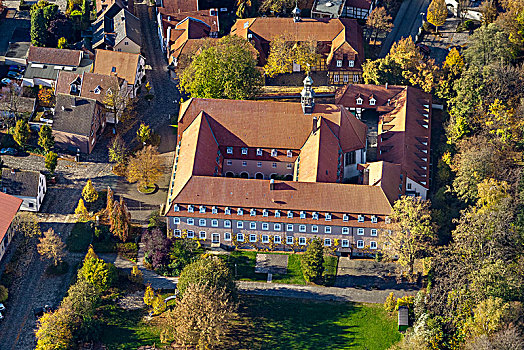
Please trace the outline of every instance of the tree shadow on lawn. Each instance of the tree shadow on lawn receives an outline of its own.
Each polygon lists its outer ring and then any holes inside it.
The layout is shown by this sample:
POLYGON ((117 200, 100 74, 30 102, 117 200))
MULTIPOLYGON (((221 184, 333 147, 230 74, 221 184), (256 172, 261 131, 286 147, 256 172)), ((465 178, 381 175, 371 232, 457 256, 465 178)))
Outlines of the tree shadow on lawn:
POLYGON ((358 326, 348 324, 343 320, 354 313, 358 313, 362 306, 353 303, 319 302, 298 299, 273 297, 269 298, 242 296, 239 311, 239 320, 232 331, 227 347, 233 349, 329 349, 362 348, 357 338, 358 326))

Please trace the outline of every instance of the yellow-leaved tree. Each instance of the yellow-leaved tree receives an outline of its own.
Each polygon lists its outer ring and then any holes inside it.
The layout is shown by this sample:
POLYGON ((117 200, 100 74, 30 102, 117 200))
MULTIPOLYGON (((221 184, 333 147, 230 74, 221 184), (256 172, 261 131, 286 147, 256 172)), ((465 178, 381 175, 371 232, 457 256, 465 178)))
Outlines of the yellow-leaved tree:
POLYGON ((428 8, 427 13, 427 21, 436 27, 437 32, 438 34, 438 27, 442 26, 445 22, 448 14, 448 10, 446 5, 445 0, 432 0, 428 8))
POLYGON ((130 183, 137 182, 138 188, 141 189, 145 189, 149 188, 159 179, 162 174, 163 168, 162 162, 155 147, 149 145, 137 152, 135 156, 130 159, 127 169, 127 178, 130 183))

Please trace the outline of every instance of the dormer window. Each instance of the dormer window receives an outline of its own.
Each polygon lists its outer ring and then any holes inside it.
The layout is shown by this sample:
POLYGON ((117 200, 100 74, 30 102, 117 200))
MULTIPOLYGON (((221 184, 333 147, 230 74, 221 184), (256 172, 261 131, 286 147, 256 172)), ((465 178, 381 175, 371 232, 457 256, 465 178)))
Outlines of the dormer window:
POLYGON ((250 212, 250 216, 256 216, 256 210, 255 209, 251 209, 250 212))
POLYGON ((281 215, 279 210, 276 210, 275 212, 275 216, 276 218, 280 218, 281 215))
POLYGON ((342 60, 337 60, 336 63, 337 68, 338 67, 342 67, 342 60))
POLYGON ((385 222, 386 224, 390 224, 391 222, 391 220, 389 216, 386 216, 385 218, 385 222))
POLYGON ((292 211, 288 211, 287 213, 287 217, 289 218, 293 218, 293 212, 292 211))
POLYGON ((265 209, 263 211, 263 217, 268 217, 268 211, 269 210, 265 209))
POLYGON ((343 221, 345 222, 349 221, 349 215, 345 214, 343 216, 343 221))
POLYGON ((288 150, 287 153, 287 157, 292 157, 293 155, 292 151, 290 150, 288 150))
POLYGON ((111 73, 116 73, 116 67, 112 67, 111 69, 111 73))
POLYGON ((312 217, 313 220, 318 220, 319 216, 317 212, 313 212, 312 217))
POLYGON ((194 208, 193 205, 188 205, 188 211, 189 213, 193 213, 194 212, 194 208))
POLYGON ((178 204, 175 204, 173 208, 174 208, 174 212, 179 212, 180 210, 180 206, 179 208, 178 204))
POLYGON ((262 150, 263 149, 257 148, 256 154, 258 155, 256 156, 262 156, 262 150))
POLYGON ((105 93, 108 95, 112 95, 113 93, 111 89, 112 88, 108 88, 107 92, 105 93))
POLYGON ((354 60, 349 60, 348 63, 348 67, 354 67, 354 60))
POLYGON ((233 147, 227 147, 226 152, 228 154, 233 154, 233 147))
POLYGON ((371 218, 371 222, 373 223, 377 223, 378 221, 378 219, 376 215, 372 215, 371 218))
POLYGON ((100 94, 101 92, 101 88, 102 87, 99 86, 95 87, 94 92, 96 94, 100 94))
POLYGON ((242 208, 238 208, 237 211, 237 215, 242 216, 243 214, 243 209, 242 208))
POLYGON ((369 105, 375 105, 376 103, 376 99, 372 97, 372 98, 369 99, 369 105))
POLYGON ((278 154, 276 149, 272 149, 271 152, 271 156, 273 157, 277 157, 277 153, 278 154))
POLYGON ((359 214, 358 217, 358 222, 364 222, 364 216, 359 214))
POLYGON ((212 209, 212 214, 217 214, 218 212, 218 208, 217 210, 216 206, 213 206, 212 209))
POLYGON ((243 156, 244 155, 247 155, 248 153, 248 148, 242 148, 241 152, 243 156))
POLYGON ((359 96, 356 100, 356 104, 358 105, 362 105, 363 103, 363 99, 360 97, 359 96))
POLYGON ((224 211, 225 215, 231 215, 231 209, 228 207, 226 207, 224 211))
POLYGON ((332 218, 330 213, 326 213, 325 216, 325 220, 327 221, 331 221, 331 217, 332 218))
POLYGON ((300 218, 302 219, 306 219, 306 212, 305 211, 301 211, 300 214, 300 218))
POLYGON ((205 213, 206 211, 206 207, 204 206, 200 206, 199 209, 200 214, 201 213, 205 213))

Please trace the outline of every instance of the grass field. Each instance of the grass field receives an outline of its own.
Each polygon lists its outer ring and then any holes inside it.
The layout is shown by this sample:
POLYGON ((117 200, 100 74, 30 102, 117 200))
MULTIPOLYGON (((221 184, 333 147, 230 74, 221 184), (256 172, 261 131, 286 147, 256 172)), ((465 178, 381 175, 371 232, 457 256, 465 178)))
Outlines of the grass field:
POLYGON ((237 324, 232 336, 223 348, 240 349, 323 349, 327 350, 344 349, 360 349, 379 350, 386 349, 402 337, 396 328, 396 320, 385 312, 381 305, 326 302, 316 302, 308 300, 263 297, 241 296, 240 320, 237 324))

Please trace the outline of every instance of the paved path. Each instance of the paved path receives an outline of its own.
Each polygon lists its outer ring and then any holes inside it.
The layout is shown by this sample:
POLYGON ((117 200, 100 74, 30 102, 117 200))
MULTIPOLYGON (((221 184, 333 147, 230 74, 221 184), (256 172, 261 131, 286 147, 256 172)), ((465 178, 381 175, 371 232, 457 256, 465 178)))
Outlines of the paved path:
POLYGON ((385 57, 389 51, 394 42, 396 42, 403 38, 410 36, 413 38, 417 33, 419 28, 422 24, 422 18, 421 13, 426 13, 430 2, 430 0, 404 0, 395 18, 393 30, 388 34, 380 52, 379 57, 385 57))

